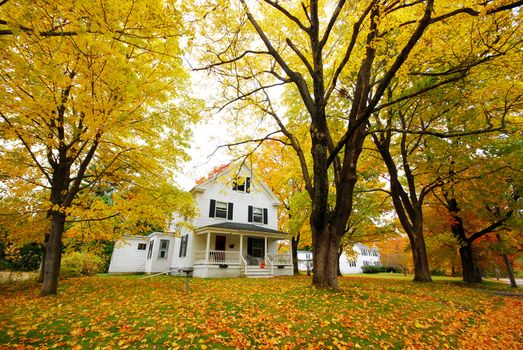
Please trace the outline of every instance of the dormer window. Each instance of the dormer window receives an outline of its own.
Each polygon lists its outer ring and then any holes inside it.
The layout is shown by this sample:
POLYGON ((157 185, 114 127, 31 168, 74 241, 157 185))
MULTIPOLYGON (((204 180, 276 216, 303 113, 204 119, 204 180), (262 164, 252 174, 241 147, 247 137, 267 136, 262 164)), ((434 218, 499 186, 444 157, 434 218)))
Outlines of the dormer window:
POLYGON ((239 192, 251 193, 250 192, 251 182, 251 178, 249 177, 237 177, 233 182, 233 190, 239 192))

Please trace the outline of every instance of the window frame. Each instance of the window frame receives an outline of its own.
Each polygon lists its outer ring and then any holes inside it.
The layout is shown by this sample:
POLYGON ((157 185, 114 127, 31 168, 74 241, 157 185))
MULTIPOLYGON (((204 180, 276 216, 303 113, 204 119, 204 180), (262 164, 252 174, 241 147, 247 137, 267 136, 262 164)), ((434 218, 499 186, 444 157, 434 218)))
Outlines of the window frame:
POLYGON ((187 234, 181 237, 179 257, 186 257, 188 241, 188 234, 187 234))
POLYGON ((146 251, 147 249, 147 243, 138 243, 137 250, 140 251, 146 251))
POLYGON ((158 260, 163 260, 168 259, 168 256, 170 241, 169 239, 160 239, 160 245, 158 250, 157 259, 158 260), (163 247, 163 243, 166 243, 165 247, 163 247))
POLYGON ((264 220, 264 212, 263 208, 255 207, 253 205, 253 214, 252 219, 254 223, 256 223, 263 224, 264 220))
POLYGON ((227 219, 228 215, 228 202, 224 202, 216 200, 214 217, 216 218, 223 219, 227 219), (225 208, 219 208, 219 203, 224 204, 225 208), (218 215, 219 209, 221 214, 223 210, 223 217, 218 215))
POLYGON ((251 185, 252 185, 251 181, 251 177, 247 176, 239 176, 234 179, 233 180, 233 191, 244 193, 250 193, 251 191, 251 185), (238 183, 242 182, 241 183, 241 184, 238 183))

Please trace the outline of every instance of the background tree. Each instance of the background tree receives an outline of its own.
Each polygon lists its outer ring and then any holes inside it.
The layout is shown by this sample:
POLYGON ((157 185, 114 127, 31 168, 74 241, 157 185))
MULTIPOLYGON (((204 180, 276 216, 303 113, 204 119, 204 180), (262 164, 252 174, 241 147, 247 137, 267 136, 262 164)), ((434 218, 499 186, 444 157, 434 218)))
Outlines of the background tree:
MULTIPOLYGON (((120 194, 139 199, 140 194, 167 184, 180 160, 185 159, 184 147, 189 134, 187 125, 196 119, 190 109, 195 105, 186 93, 187 77, 181 66, 179 40, 182 33, 181 16, 172 6, 161 1, 135 1, 128 3, 103 1, 87 5, 81 2, 4 1, 0 8, 1 44, 0 90, 4 98, 0 106, 1 162, 16 164, 2 181, 12 196, 25 192, 24 199, 38 193, 38 198, 46 198, 37 208, 51 221, 46 242, 42 295, 56 294, 64 231, 69 227, 68 221, 101 220, 115 215, 98 209, 91 194, 102 180, 125 189, 120 194), (80 211, 97 212, 88 218, 80 217, 80 211)), ((149 206, 147 216, 152 216, 163 209, 149 206)), ((158 196, 155 201, 160 203, 164 197, 158 196)), ((24 213, 23 206, 16 210, 24 213)))
MULTIPOLYGON (((492 17, 501 12, 516 7, 520 2, 485 3, 481 6, 471 2, 456 4, 450 1, 395 1, 318 1, 282 3, 270 0, 255 2, 242 0, 199 4, 198 14, 206 20, 201 30, 206 39, 205 53, 201 59, 207 63, 206 69, 217 74, 223 85, 224 108, 232 103, 241 101, 252 110, 272 117, 278 129, 286 137, 299 158, 303 179, 312 204, 311 225, 314 250, 314 285, 337 289, 336 269, 339 244, 345 232, 353 204, 353 194, 357 179, 357 165, 367 133, 369 116, 385 106, 379 106, 384 94, 397 74, 408 74, 401 69, 410 58, 424 62, 418 65, 425 74, 432 63, 438 61, 438 56, 431 56, 432 60, 410 56, 421 43, 421 39, 426 29, 431 26, 433 35, 450 32, 476 21, 476 17, 492 17), (287 119, 272 101, 275 94, 267 90, 289 83, 289 88, 301 105, 310 133, 311 147, 304 150, 295 134, 285 126, 287 119), (335 98, 343 77, 345 86, 343 95, 347 97, 345 105, 335 98), (312 156, 312 171, 308 168, 305 155, 308 150, 312 156), (334 188, 335 205, 329 206, 329 193, 334 188), (335 179, 330 183, 329 171, 335 179)), ((445 78, 434 75, 431 83, 410 92, 402 99, 407 99, 446 82, 445 78)), ((417 272, 417 280, 429 280, 428 271, 417 272)), ((428 264, 421 263, 421 268, 428 269, 428 264)), ((514 20, 508 18, 509 28, 514 20)))
POLYGON ((310 230, 307 224, 310 214, 310 200, 306 193, 304 184, 299 167, 299 161, 293 152, 282 142, 271 140, 262 144, 259 151, 252 155, 253 166, 257 174, 261 176, 278 198, 282 204, 279 213, 279 226, 282 231, 288 232, 291 237, 291 249, 293 260, 294 270, 294 274, 299 274, 298 267, 298 257, 297 252, 302 235, 310 235, 310 230))

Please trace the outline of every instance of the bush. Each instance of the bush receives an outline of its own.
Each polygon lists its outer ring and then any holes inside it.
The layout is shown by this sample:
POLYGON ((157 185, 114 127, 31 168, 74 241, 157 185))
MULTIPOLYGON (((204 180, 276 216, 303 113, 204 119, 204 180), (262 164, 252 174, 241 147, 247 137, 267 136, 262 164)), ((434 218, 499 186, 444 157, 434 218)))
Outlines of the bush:
POLYGON ((383 267, 381 266, 371 265, 369 266, 362 266, 362 269, 363 273, 367 273, 367 274, 383 272, 383 267))
POLYGON ((397 268, 393 266, 381 266, 371 265, 369 266, 362 266, 362 269, 363 273, 371 274, 372 273, 377 273, 386 272, 397 273, 402 272, 397 268))
POLYGON ((29 243, 20 247, 2 242, 0 245, 0 270, 25 271, 34 271, 40 268, 42 254, 42 249, 40 245, 36 243, 29 243))
POLYGON ((76 277, 83 275, 92 275, 99 272, 103 270, 103 260, 99 257, 91 253, 74 252, 65 255, 62 259, 60 271, 61 278, 76 277))

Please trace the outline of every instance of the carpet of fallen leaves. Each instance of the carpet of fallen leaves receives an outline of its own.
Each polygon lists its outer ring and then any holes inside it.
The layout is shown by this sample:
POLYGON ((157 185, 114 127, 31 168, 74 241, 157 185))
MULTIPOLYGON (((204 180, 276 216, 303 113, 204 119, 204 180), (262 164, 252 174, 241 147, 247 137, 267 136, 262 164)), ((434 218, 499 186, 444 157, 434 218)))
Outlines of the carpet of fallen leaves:
POLYGON ((30 283, 24 285, 14 284, 0 288, 0 348, 24 348, 120 349, 133 348, 162 349, 166 348, 217 349, 346 349, 522 349, 523 337, 523 297, 495 295, 490 289, 466 287, 459 283, 436 282, 431 284, 416 284, 408 281, 359 277, 340 277, 341 293, 314 289, 308 277, 286 277, 267 279, 190 279, 190 290, 185 291, 185 278, 163 276, 149 279, 141 279, 136 276, 97 276, 62 281, 57 297, 39 298, 37 285, 30 283))

